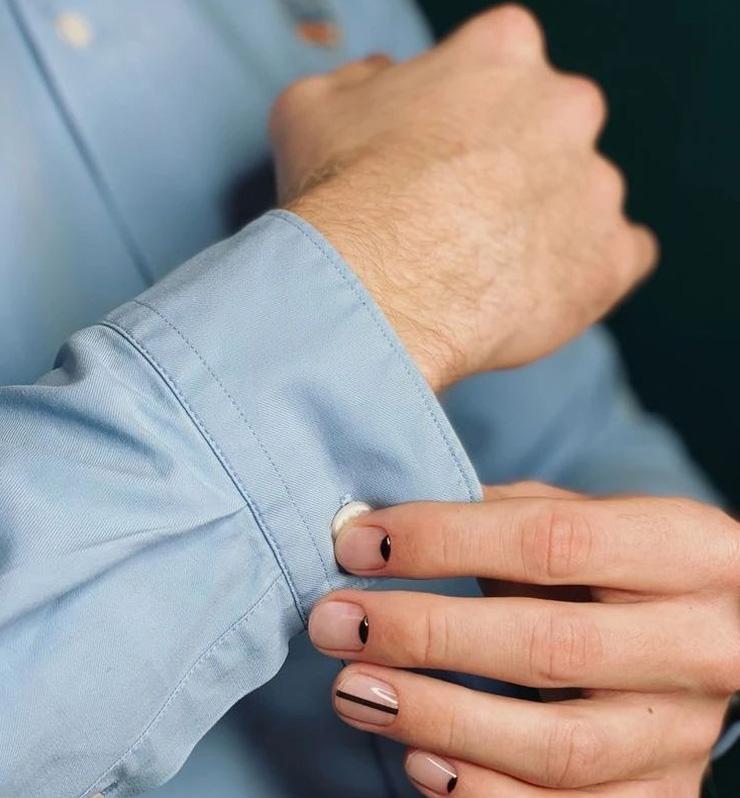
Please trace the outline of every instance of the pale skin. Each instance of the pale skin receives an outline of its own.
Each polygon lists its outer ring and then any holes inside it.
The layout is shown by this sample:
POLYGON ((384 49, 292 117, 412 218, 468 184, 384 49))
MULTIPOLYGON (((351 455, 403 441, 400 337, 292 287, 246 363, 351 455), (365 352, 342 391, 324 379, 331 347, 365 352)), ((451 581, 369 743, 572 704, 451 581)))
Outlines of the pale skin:
MULTIPOLYGON (((740 686, 740 536, 735 522, 717 510, 680 499, 622 498, 594 500, 538 484, 492 489, 481 505, 413 504, 376 511, 341 534, 336 555, 348 571, 384 576, 427 577, 477 576, 487 597, 465 599, 419 594, 341 592, 319 602, 310 620, 311 639, 326 655, 358 661, 339 675, 336 687, 342 693, 359 673, 366 692, 365 704, 335 695, 335 708, 351 724, 412 745, 406 764, 411 778, 424 795, 505 796, 509 798, 695 798, 730 694, 740 686), (398 669, 409 665, 469 672, 542 688, 578 688, 579 697, 539 704, 486 695, 398 669), (381 725, 349 718, 349 708, 366 713, 368 696, 386 703, 381 725), (375 558, 372 570, 356 568, 358 551, 375 558), (372 692, 372 679, 381 679, 391 691, 372 692), (420 780, 431 774, 433 791, 420 780)), ((548 354, 592 324, 649 273, 657 257, 653 233, 625 217, 623 175, 595 147, 607 113, 601 92, 589 79, 556 71, 548 62, 541 30, 530 14, 514 5, 481 14, 432 51, 400 65, 379 54, 291 85, 277 100, 270 122, 281 204, 316 226, 354 269, 435 391, 480 371, 523 365, 548 354)))
MULTIPOLYGON (((696 798, 731 694, 740 688, 740 525, 721 511, 685 499, 634 497, 592 499, 533 482, 488 490, 486 501, 476 505, 429 503, 401 505, 364 514, 341 532, 336 547, 337 559, 348 571, 361 575, 427 578, 474 576, 480 579, 485 597, 464 599, 421 593, 338 591, 317 604, 308 627, 314 643, 326 655, 358 662, 341 671, 335 682, 335 709, 348 724, 402 741, 413 751, 438 755, 458 777, 454 795, 464 798, 504 795, 508 798, 696 798), (465 672, 548 690, 578 689, 574 698, 543 704, 493 696, 397 669, 411 667, 465 672), (396 691, 399 712, 385 726, 348 717, 348 702, 336 699, 336 689, 352 692, 351 678, 356 671, 380 680, 396 691), (358 606, 367 625, 366 639, 347 648, 325 647, 343 643, 336 624, 327 639, 326 624, 336 603, 358 606), (372 550, 385 540, 387 560, 372 550)), ((443 795, 417 784, 426 796, 443 795)))

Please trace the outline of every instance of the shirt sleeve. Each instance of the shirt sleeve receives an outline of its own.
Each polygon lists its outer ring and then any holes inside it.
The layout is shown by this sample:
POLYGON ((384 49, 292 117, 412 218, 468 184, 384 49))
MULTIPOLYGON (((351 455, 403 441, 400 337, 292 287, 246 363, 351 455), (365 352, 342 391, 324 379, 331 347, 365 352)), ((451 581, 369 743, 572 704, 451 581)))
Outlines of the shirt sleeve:
POLYGON ((676 432, 661 418, 646 411, 631 388, 614 340, 603 327, 595 327, 550 357, 521 369, 476 377, 453 388, 446 398, 447 411, 483 482, 494 484, 531 478, 594 495, 630 492, 657 495, 681 495, 721 506, 722 499, 693 460, 676 432))
POLYGON ((721 505, 723 500, 694 460, 676 431, 661 417, 647 411, 631 387, 617 347, 611 335, 603 328, 595 328, 575 343, 566 355, 582 367, 582 378, 574 381, 573 404, 567 417, 563 419, 563 428, 572 432, 572 438, 563 444, 563 456, 558 466, 558 482, 575 490, 598 495, 633 492, 654 495, 677 495, 689 497, 711 504, 721 505))
POLYGON ((352 498, 378 506, 418 499, 475 500, 481 496, 478 481, 440 406, 361 283, 317 231, 290 213, 275 210, 199 256, 99 324, 76 334, 61 350, 55 369, 33 386, 0 389, 0 797, 119 798, 156 787, 175 773, 197 741, 234 702, 273 676, 286 657, 289 638, 303 628, 312 603, 327 590, 363 581, 342 574, 335 564, 329 529, 335 511, 352 498))

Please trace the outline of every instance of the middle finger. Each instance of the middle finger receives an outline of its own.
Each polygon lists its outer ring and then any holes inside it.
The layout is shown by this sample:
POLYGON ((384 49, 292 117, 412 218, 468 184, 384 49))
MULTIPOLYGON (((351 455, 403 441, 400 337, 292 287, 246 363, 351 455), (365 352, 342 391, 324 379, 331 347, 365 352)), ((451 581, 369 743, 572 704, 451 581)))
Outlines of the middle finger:
POLYGON ((584 688, 656 692, 704 688, 715 680, 713 660, 704 654, 720 646, 713 631, 717 625, 703 615, 702 606, 666 602, 621 604, 576 603, 527 598, 461 598, 411 592, 338 591, 321 600, 314 608, 309 621, 309 634, 315 647, 334 658, 355 659, 397 667, 424 668, 457 671, 539 688, 584 688))

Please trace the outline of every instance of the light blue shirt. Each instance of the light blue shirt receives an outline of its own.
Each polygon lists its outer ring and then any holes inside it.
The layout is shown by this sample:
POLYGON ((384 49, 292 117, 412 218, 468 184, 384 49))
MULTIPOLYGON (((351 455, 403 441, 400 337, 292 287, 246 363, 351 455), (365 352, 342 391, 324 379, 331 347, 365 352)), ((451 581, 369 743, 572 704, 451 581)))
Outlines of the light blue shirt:
MULTIPOLYGON (((344 727, 331 712, 329 686, 339 666, 314 652, 301 633, 314 600, 331 589, 364 583, 338 571, 328 529, 335 511, 351 498, 382 505, 418 499, 477 501, 483 482, 536 478, 595 493, 629 490, 716 498, 672 433, 638 406, 627 385, 613 345, 605 331, 594 329, 559 353, 528 368, 470 379, 449 391, 444 412, 368 293, 326 240, 300 219, 284 211, 267 212, 265 119, 273 97, 289 80, 380 49, 402 59, 427 46, 429 33, 411 4, 400 0, 193 0, 78 0, 0 0, 0 277, 0 384, 0 423, 0 798, 119 798, 159 787, 159 798, 290 798, 307 795, 399 798, 417 794, 402 775, 399 746, 344 727), (329 13, 342 35, 336 47, 322 47, 297 37, 301 15, 329 13)), ((472 581, 422 585, 447 592, 474 592, 472 581)))

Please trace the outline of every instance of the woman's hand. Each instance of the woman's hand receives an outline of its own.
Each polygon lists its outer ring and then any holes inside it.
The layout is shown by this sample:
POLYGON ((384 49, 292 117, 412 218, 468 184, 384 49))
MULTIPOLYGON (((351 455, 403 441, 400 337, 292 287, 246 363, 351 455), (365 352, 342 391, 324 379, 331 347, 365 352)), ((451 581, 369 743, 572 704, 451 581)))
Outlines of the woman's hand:
POLYGON ((684 499, 644 498, 587 499, 538 484, 492 490, 495 500, 471 505, 424 503, 403 505, 363 515, 342 531, 336 545, 337 559, 355 574, 420 578, 479 576, 489 595, 503 581, 520 587, 506 587, 507 597, 455 598, 418 593, 341 591, 327 597, 315 606, 308 626, 314 645, 329 656, 362 661, 343 669, 335 682, 334 705, 341 717, 353 726, 398 739, 412 746, 406 761, 408 775, 426 796, 444 795, 454 789, 461 798, 501 795, 510 798, 573 798, 592 794, 612 798, 695 798, 731 694, 740 687, 740 528, 721 511, 684 499), (394 668, 411 667, 465 672, 540 688, 578 688, 580 698, 543 704, 490 695, 394 668), (564 601, 564 597, 586 593, 587 601, 564 601))

